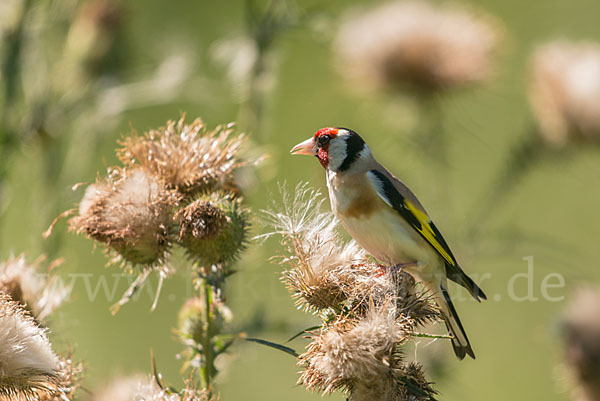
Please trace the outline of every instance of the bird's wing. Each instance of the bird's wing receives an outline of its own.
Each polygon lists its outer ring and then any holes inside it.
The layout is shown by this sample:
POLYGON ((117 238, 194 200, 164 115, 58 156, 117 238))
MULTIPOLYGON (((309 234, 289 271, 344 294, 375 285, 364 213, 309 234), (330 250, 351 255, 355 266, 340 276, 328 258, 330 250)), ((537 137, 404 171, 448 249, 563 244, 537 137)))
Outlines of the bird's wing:
POLYGON ((367 172, 367 176, 374 187, 379 197, 394 210, 431 245, 450 267, 459 267, 449 247, 439 231, 410 190, 391 174, 384 170, 373 169, 367 172))

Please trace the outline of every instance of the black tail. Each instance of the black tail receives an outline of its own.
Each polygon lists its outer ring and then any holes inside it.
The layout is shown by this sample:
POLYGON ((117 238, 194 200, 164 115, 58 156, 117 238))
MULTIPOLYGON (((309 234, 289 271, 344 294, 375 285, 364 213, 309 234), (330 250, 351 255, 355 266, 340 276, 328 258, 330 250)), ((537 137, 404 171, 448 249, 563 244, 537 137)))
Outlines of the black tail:
POLYGON ((464 359, 465 355, 468 355, 475 360, 475 355, 471 347, 470 343, 450 297, 445 288, 441 287, 439 288, 443 296, 445 303, 445 309, 442 304, 442 315, 449 331, 452 336, 452 344, 455 354, 460 360, 464 359))
POLYGON ((483 300, 487 300, 486 296, 482 289, 469 277, 465 274, 463 270, 457 265, 451 265, 446 262, 446 272, 447 278, 462 286, 467 289, 474 298, 479 302, 483 299, 483 300))

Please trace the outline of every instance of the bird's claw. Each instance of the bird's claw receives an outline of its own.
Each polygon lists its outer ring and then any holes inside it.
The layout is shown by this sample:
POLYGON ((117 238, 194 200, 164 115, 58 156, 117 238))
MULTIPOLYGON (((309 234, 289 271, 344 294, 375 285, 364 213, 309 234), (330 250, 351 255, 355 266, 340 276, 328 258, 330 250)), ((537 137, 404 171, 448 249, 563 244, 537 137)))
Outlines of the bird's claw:
POLYGON ((407 262, 405 263, 401 263, 389 266, 381 265, 380 266, 377 273, 374 277, 380 277, 382 276, 389 271, 390 272, 395 273, 399 272, 408 267, 414 267, 418 266, 418 262, 407 262))

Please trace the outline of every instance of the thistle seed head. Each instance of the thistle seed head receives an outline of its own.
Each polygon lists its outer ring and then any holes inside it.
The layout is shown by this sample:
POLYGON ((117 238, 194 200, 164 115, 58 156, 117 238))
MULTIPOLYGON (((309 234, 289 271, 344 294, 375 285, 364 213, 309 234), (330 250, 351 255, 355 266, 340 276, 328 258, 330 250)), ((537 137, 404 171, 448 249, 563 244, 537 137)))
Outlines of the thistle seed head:
POLYGON ((388 300, 391 295, 396 295, 397 309, 400 313, 410 317, 416 325, 437 320, 438 312, 431 300, 420 291, 416 290, 414 281, 407 273, 383 274, 380 266, 372 262, 366 253, 353 241, 345 243, 340 239, 337 229, 337 222, 331 213, 319 212, 324 199, 318 191, 311 190, 305 183, 297 186, 293 197, 282 188, 283 205, 266 212, 266 223, 275 230, 263 236, 280 235, 288 253, 281 261, 291 267, 282 273, 282 279, 292 293, 299 307, 315 312, 329 309, 338 310, 345 307, 357 314, 363 314, 370 309, 371 304, 380 305, 388 300))
POLYGON ((27 314, 20 304, 12 300, 5 293, 0 293, 0 337, 2 341, 0 345, 0 396, 14 396, 35 397, 37 391, 50 391, 57 382, 60 368, 60 361, 52 349, 45 331, 37 325, 31 316, 27 314))
POLYGON ((93 401, 191 401, 212 401, 205 392, 194 388, 190 382, 186 382, 186 388, 179 393, 165 390, 158 385, 155 378, 148 378, 140 376, 130 376, 115 379, 110 383, 104 386, 103 390, 93 396, 93 401))
POLYGON ((66 291, 55 286, 57 276, 48 274, 41 273, 38 263, 28 264, 24 255, 17 257, 13 257, 6 261, 0 264, 0 291, 9 295, 14 301, 18 302, 24 307, 39 321, 46 319, 51 312, 62 303, 66 295, 66 291))
POLYGON ((49 387, 47 391, 37 391, 37 401, 70 401, 74 400, 81 385, 83 366, 81 363, 74 362, 70 357, 60 359, 55 382, 49 387))
POLYGON ((401 318, 399 321, 393 302, 374 308, 362 319, 348 318, 342 314, 332 323, 325 326, 313 339, 306 352, 300 356, 299 365, 305 367, 298 382, 310 390, 319 390, 326 394, 339 389, 351 393, 351 400, 371 400, 376 393, 381 400, 409 400, 411 395, 417 400, 428 400, 435 393, 421 375, 417 374, 414 368, 404 361, 400 348, 409 338, 413 329, 411 323, 401 318))
POLYGON ((177 198, 164 187, 160 181, 139 168, 132 170, 114 170, 108 179, 99 181, 88 187, 79 207, 79 215, 70 220, 70 229, 85 234, 98 241, 105 243, 119 254, 122 259, 134 265, 152 266, 162 262, 169 248, 168 229, 172 220, 172 210, 177 198))
POLYGON ((122 163, 128 167, 138 166, 149 174, 157 177, 170 188, 178 191, 186 197, 191 198, 194 194, 212 191, 219 189, 234 193, 240 192, 235 177, 236 170, 248 163, 239 160, 239 151, 246 142, 246 137, 242 135, 234 136, 234 124, 219 125, 211 131, 200 118, 187 125, 183 117, 178 121, 169 121, 165 127, 150 131, 141 136, 134 133, 121 141, 121 148, 117 150, 117 154, 122 163))
POLYGON ((345 274, 355 267, 360 268, 360 264, 366 261, 366 255, 354 241, 344 244, 340 242, 336 227, 336 223, 331 214, 319 211, 324 200, 320 192, 313 190, 306 184, 298 184, 292 197, 286 188, 280 188, 282 195, 282 205, 273 205, 271 210, 265 211, 265 224, 272 227, 273 231, 262 236, 267 237, 277 235, 281 236, 283 245, 287 248, 288 255, 282 258, 282 263, 288 264, 292 267, 282 273, 282 279, 295 298, 298 306, 307 310, 318 311, 329 308, 335 308, 347 300, 354 287, 354 274, 345 274))

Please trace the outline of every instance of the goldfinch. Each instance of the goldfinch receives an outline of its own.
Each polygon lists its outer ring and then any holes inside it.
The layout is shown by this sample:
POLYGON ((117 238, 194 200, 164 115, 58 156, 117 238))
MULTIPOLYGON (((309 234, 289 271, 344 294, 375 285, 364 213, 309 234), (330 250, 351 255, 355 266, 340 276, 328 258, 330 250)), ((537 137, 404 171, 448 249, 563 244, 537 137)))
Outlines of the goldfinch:
POLYGON ((467 276, 458 264, 446 242, 415 195, 397 178, 375 160, 369 148, 361 137, 351 129, 327 127, 319 130, 314 136, 292 148, 291 154, 315 155, 325 169, 330 200, 333 212, 350 235, 368 252, 385 265, 398 267, 409 273, 429 291, 440 308, 450 335, 455 354, 461 360, 467 355, 476 358, 447 290, 447 278, 466 288, 476 300, 487 299, 484 293, 472 279, 467 276))

